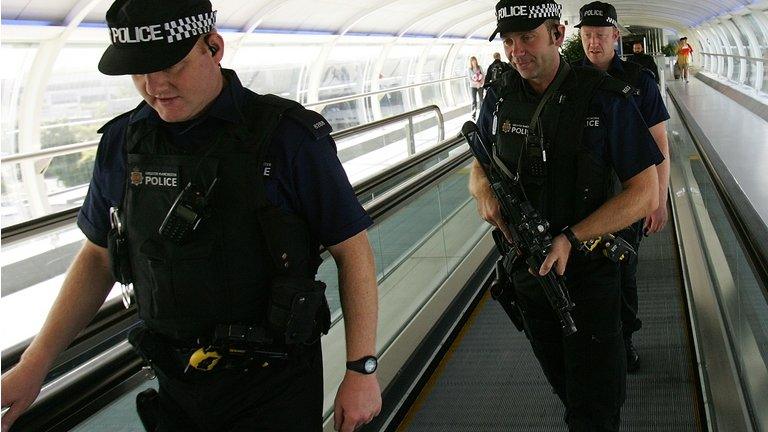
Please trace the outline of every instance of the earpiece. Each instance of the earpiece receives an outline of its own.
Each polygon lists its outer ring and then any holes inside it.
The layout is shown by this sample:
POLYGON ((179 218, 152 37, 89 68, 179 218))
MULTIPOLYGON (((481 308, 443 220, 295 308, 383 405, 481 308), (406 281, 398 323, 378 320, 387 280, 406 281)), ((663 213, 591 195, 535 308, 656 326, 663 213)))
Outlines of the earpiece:
POLYGON ((556 29, 553 33, 553 36, 556 38, 554 39, 559 39, 561 35, 561 33, 557 30, 556 29))

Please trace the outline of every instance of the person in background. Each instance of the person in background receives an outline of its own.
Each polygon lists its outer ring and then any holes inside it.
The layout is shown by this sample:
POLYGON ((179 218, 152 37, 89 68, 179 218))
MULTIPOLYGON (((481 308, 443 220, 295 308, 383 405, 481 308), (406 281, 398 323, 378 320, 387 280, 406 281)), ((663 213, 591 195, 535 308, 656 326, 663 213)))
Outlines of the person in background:
POLYGON ((686 83, 690 82, 689 81, 689 70, 690 62, 692 59, 693 48, 687 41, 687 37, 680 38, 678 43, 677 58, 677 64, 681 72, 681 74, 686 83))
POLYGON ((627 60, 642 66, 652 73, 657 86, 660 82, 658 67, 652 56, 644 53, 644 45, 642 41, 635 41, 633 44, 633 54, 628 57, 627 60))
POLYGON ((472 104, 471 108, 473 120, 476 116, 478 107, 482 106, 484 95, 484 80, 485 78, 483 70, 479 65, 476 57, 472 56, 470 59, 470 64, 468 70, 468 77, 470 81, 471 95, 472 104))
POLYGON ((484 87, 485 89, 495 84, 500 82, 502 74, 508 70, 512 69, 511 65, 507 61, 502 61, 500 53, 496 52, 493 55, 494 61, 488 66, 486 76, 484 87))
MULTIPOLYGON (((626 229, 620 231, 619 235, 626 240, 638 251, 643 236, 661 231, 667 222, 667 190, 669 179, 669 148, 666 131, 665 122, 670 118, 659 89, 654 83, 651 72, 637 64, 620 59, 614 48, 619 39, 616 11, 612 4, 596 1, 583 6, 580 10, 581 22, 575 26, 580 29, 580 36, 586 57, 580 62, 581 65, 594 67, 632 86, 634 100, 659 150, 666 159, 657 167, 659 191, 659 206, 645 218, 637 221, 626 229)), ((622 329, 627 359, 627 371, 636 372, 640 365, 640 358, 632 339, 633 333, 641 328, 642 323, 638 316, 637 270, 638 256, 634 255, 620 265, 621 275, 622 307, 622 329)))

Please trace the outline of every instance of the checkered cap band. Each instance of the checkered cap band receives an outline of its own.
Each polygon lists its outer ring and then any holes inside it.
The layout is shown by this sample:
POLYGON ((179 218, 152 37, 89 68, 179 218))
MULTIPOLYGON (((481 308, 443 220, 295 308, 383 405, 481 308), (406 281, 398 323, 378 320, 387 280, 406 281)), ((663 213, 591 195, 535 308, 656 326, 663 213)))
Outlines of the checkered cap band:
POLYGON ((531 6, 529 12, 528 18, 559 18, 561 14, 562 9, 562 5, 555 3, 548 3, 546 4, 531 6))
POLYGON ((216 20, 216 10, 208 13, 203 13, 193 16, 187 17, 164 23, 163 27, 166 31, 166 38, 168 43, 174 42, 208 33, 214 28, 216 20))

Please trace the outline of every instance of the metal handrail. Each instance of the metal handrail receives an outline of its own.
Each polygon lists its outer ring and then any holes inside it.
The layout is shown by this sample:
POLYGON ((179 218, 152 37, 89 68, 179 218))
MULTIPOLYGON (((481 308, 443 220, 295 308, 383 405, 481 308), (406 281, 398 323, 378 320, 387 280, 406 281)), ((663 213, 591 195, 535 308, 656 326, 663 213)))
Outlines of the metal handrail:
POLYGON ((760 58, 745 56, 726 54, 722 54, 705 52, 701 52, 700 55, 708 55, 722 57, 730 58, 743 59, 753 61, 765 62, 768 61, 768 60, 764 58, 760 58))
POLYGON ((321 106, 354 100, 382 94, 390 93, 395 91, 406 90, 412 88, 460 79, 466 79, 466 76, 453 76, 455 77, 444 78, 426 82, 417 83, 396 87, 389 88, 356 95, 346 96, 315 102, 304 104, 305 107, 321 106))
POLYGON ((350 136, 359 134, 391 124, 398 123, 404 120, 409 120, 409 125, 413 117, 433 111, 438 119, 438 142, 444 141, 444 117, 439 107, 435 105, 428 105, 428 106, 372 122, 342 130, 334 133, 333 138, 337 140, 348 138, 350 136))
POLYGON ((36 160, 49 157, 51 158, 61 156, 77 153, 97 147, 99 140, 93 140, 91 141, 48 148, 41 150, 24 153, 21 153, 3 157, 1 161, 5 163, 22 162, 32 160, 36 160))

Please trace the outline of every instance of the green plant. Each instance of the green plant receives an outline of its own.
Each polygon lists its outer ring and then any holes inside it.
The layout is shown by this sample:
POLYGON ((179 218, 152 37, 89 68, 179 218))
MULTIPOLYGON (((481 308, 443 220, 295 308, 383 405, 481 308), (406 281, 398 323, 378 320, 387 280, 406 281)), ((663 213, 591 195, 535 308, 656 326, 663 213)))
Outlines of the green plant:
POLYGON ((677 55, 678 46, 675 42, 671 42, 665 46, 661 48, 662 53, 666 56, 669 57, 677 55))
POLYGON ((562 54, 566 60, 570 63, 574 62, 583 58, 584 57, 584 53, 579 33, 578 32, 567 39, 566 39, 562 46, 561 50, 562 54))

